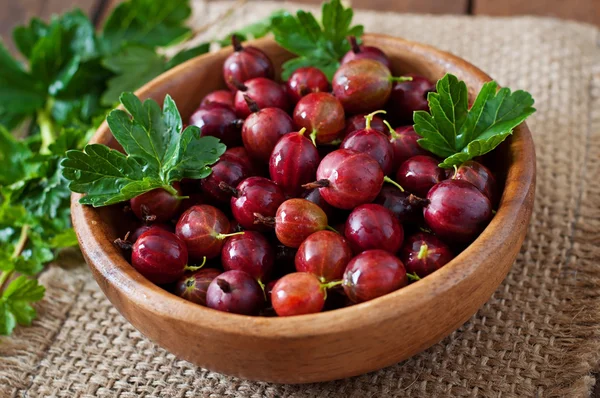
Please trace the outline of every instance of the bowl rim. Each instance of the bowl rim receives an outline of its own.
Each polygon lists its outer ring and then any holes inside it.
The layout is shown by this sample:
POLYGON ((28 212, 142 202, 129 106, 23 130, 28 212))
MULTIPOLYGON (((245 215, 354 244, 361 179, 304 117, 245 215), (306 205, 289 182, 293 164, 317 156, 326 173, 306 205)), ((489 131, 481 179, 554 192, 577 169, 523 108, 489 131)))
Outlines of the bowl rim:
MULTIPOLYGON (((480 261, 491 253, 502 249, 503 242, 493 237, 509 235, 516 223, 522 223, 520 207, 530 201, 535 187, 535 151, 528 126, 524 123, 515 129, 511 138, 510 151, 514 156, 506 177, 507 182, 496 215, 476 240, 445 266, 420 281, 370 301, 331 311, 290 317, 270 317, 248 316, 222 312, 195 304, 166 291, 147 280, 132 267, 107 237, 102 228, 99 235, 95 234, 102 222, 98 213, 91 207, 78 204, 82 194, 73 193, 71 198, 72 220, 80 246, 90 267, 108 281, 111 289, 119 290, 135 305, 151 311, 157 316, 177 322, 184 322, 188 324, 201 324, 202 328, 217 331, 225 331, 231 335, 242 335, 246 337, 262 337, 266 335, 287 339, 295 339, 350 332, 358 328, 370 327, 407 311, 418 311, 422 303, 448 291, 477 271, 480 261)), ((387 40, 401 42, 419 55, 442 66, 446 71, 465 70, 476 77, 476 85, 492 79, 474 65, 454 55, 431 46, 381 34, 365 34, 364 39, 366 43, 387 40)), ((216 52, 194 58, 159 76, 136 91, 136 95, 146 99, 153 88, 163 85, 170 80, 180 71, 205 58, 232 51, 228 46, 216 52)), ((90 143, 104 142, 110 132, 105 121, 91 138, 90 143)), ((258 43, 274 39, 264 38, 249 43, 258 43)))

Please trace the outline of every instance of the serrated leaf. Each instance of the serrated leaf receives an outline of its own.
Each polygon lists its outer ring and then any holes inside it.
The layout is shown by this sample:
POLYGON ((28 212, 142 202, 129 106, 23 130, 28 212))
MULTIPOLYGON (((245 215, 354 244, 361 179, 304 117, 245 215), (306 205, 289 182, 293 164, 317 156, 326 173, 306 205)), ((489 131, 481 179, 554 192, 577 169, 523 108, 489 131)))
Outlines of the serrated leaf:
POLYGON ((24 276, 20 276, 12 281, 6 288, 0 297, 0 335, 9 335, 16 326, 17 323, 21 325, 30 325, 36 316, 36 310, 29 304, 38 301, 42 299, 45 291, 45 288, 39 284, 37 280, 28 278, 24 276))
POLYGON ((116 75, 108 80, 108 88, 104 93, 101 100, 103 105, 110 106, 117 102, 122 93, 136 90, 160 74, 167 70, 167 64, 164 57, 156 53, 153 49, 141 46, 129 46, 124 48, 114 55, 103 60, 103 65, 116 75))
POLYGON ((102 37, 107 53, 113 53, 119 50, 123 44, 136 44, 151 47, 160 47, 172 45, 188 37, 191 31, 184 24, 191 14, 191 8, 188 0, 174 0, 163 2, 158 2, 154 0, 136 0, 122 3, 116 7, 105 23, 102 37))
POLYGON ((466 161, 485 154, 494 149, 512 133, 513 129, 535 111, 533 107, 534 100, 529 93, 519 90, 511 94, 510 88, 503 88, 497 91, 497 85, 494 81, 484 84, 472 106, 469 110, 466 84, 450 74, 446 74, 436 85, 437 93, 428 93, 430 112, 418 111, 414 114, 415 130, 422 138, 417 141, 423 148, 445 159, 439 166, 447 168, 459 165, 466 161))
POLYGON ((70 247, 77 246, 78 242, 76 234, 72 228, 69 228, 56 235, 51 239, 49 244, 53 249, 70 247))
POLYGON ((361 25, 350 27, 353 14, 351 8, 344 8, 339 0, 333 0, 323 4, 323 19, 321 25, 311 13, 303 11, 298 11, 295 16, 287 13, 275 16, 270 23, 277 43, 286 49, 298 55, 300 59, 292 59, 284 64, 283 78, 287 78, 296 69, 301 66, 313 66, 320 69, 331 79, 339 65, 339 60, 350 48, 347 38, 348 34, 361 37, 363 29, 361 25))
POLYGON ((107 119, 113 135, 128 154, 126 155, 99 144, 85 146, 84 151, 68 151, 66 158, 61 162, 64 177, 71 181, 69 186, 72 191, 87 194, 79 202, 96 206, 104 206, 124 201, 154 189, 162 188, 174 194, 171 183, 191 175, 201 179, 210 173, 208 166, 216 162, 225 150, 225 146, 221 144, 213 137, 199 137, 199 130, 195 127, 188 128, 182 135, 182 121, 174 101, 167 94, 162 111, 154 100, 146 100, 143 104, 133 93, 124 93, 121 97, 121 101, 127 112, 119 110, 112 111, 107 119))

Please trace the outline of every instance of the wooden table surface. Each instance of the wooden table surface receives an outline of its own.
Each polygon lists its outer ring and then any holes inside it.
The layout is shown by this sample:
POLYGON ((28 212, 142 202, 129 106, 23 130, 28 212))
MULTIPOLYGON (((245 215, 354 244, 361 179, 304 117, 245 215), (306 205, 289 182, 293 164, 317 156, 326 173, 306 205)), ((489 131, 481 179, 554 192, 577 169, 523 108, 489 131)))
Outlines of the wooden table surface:
MULTIPOLYGON (((464 14, 502 16, 519 15, 535 15, 556 17, 590 23, 600 26, 600 0, 352 0, 347 2, 352 4, 356 8, 401 12, 447 14, 464 14)), ((14 26, 24 23, 34 16, 46 19, 55 13, 60 13, 75 7, 79 7, 90 15, 98 23, 106 14, 120 0, 0 0, 0 35, 10 49, 14 50, 11 37, 11 33, 14 26)), ((319 4, 322 0, 295 0, 303 3, 319 4)))

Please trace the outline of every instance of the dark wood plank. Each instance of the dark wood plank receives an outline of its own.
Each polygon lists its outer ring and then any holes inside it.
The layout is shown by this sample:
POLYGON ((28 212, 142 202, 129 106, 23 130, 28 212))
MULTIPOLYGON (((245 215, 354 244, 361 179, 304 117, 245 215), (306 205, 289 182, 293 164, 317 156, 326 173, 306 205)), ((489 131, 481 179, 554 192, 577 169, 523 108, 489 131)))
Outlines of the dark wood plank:
POLYGON ((600 0, 594 0, 521 0, 473 0, 473 14, 497 16, 530 15, 547 16, 573 20, 590 23, 600 26, 600 0))
POLYGON ((90 15, 94 12, 100 0, 3 0, 0 15, 0 36, 11 52, 16 52, 12 39, 12 31, 15 26, 26 24, 32 17, 36 16, 44 20, 48 20, 52 14, 57 14, 79 7, 86 13, 90 15))

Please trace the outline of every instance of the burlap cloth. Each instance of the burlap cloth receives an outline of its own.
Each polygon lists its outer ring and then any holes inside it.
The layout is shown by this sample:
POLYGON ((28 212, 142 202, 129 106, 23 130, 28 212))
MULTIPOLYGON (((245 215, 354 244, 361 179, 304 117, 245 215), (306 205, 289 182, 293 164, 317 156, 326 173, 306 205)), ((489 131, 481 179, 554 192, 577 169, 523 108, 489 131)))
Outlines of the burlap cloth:
MULTIPOLYGON (((538 161, 537 198, 528 237, 510 274, 486 305, 473 318, 443 342, 404 362, 377 372, 341 381, 308 385, 277 385, 244 381, 201 369, 177 358, 147 340, 120 316, 101 292, 85 266, 54 265, 40 278, 47 287, 46 299, 38 305, 39 317, 31 328, 18 328, 13 337, 0 341, 0 397, 8 397, 357 397, 588 397, 595 382, 600 353, 600 181, 600 52, 596 27, 551 19, 397 15, 360 11, 356 16, 369 32, 381 32, 431 44, 464 57, 508 87, 528 89, 534 95, 538 111, 529 122, 534 135, 538 161)), ((268 15, 272 10, 282 7, 282 3, 254 3, 237 9, 231 18, 208 30, 204 37, 220 37, 232 29, 268 15)), ((200 27, 220 15, 226 7, 217 3, 196 3, 195 24, 200 27)))

